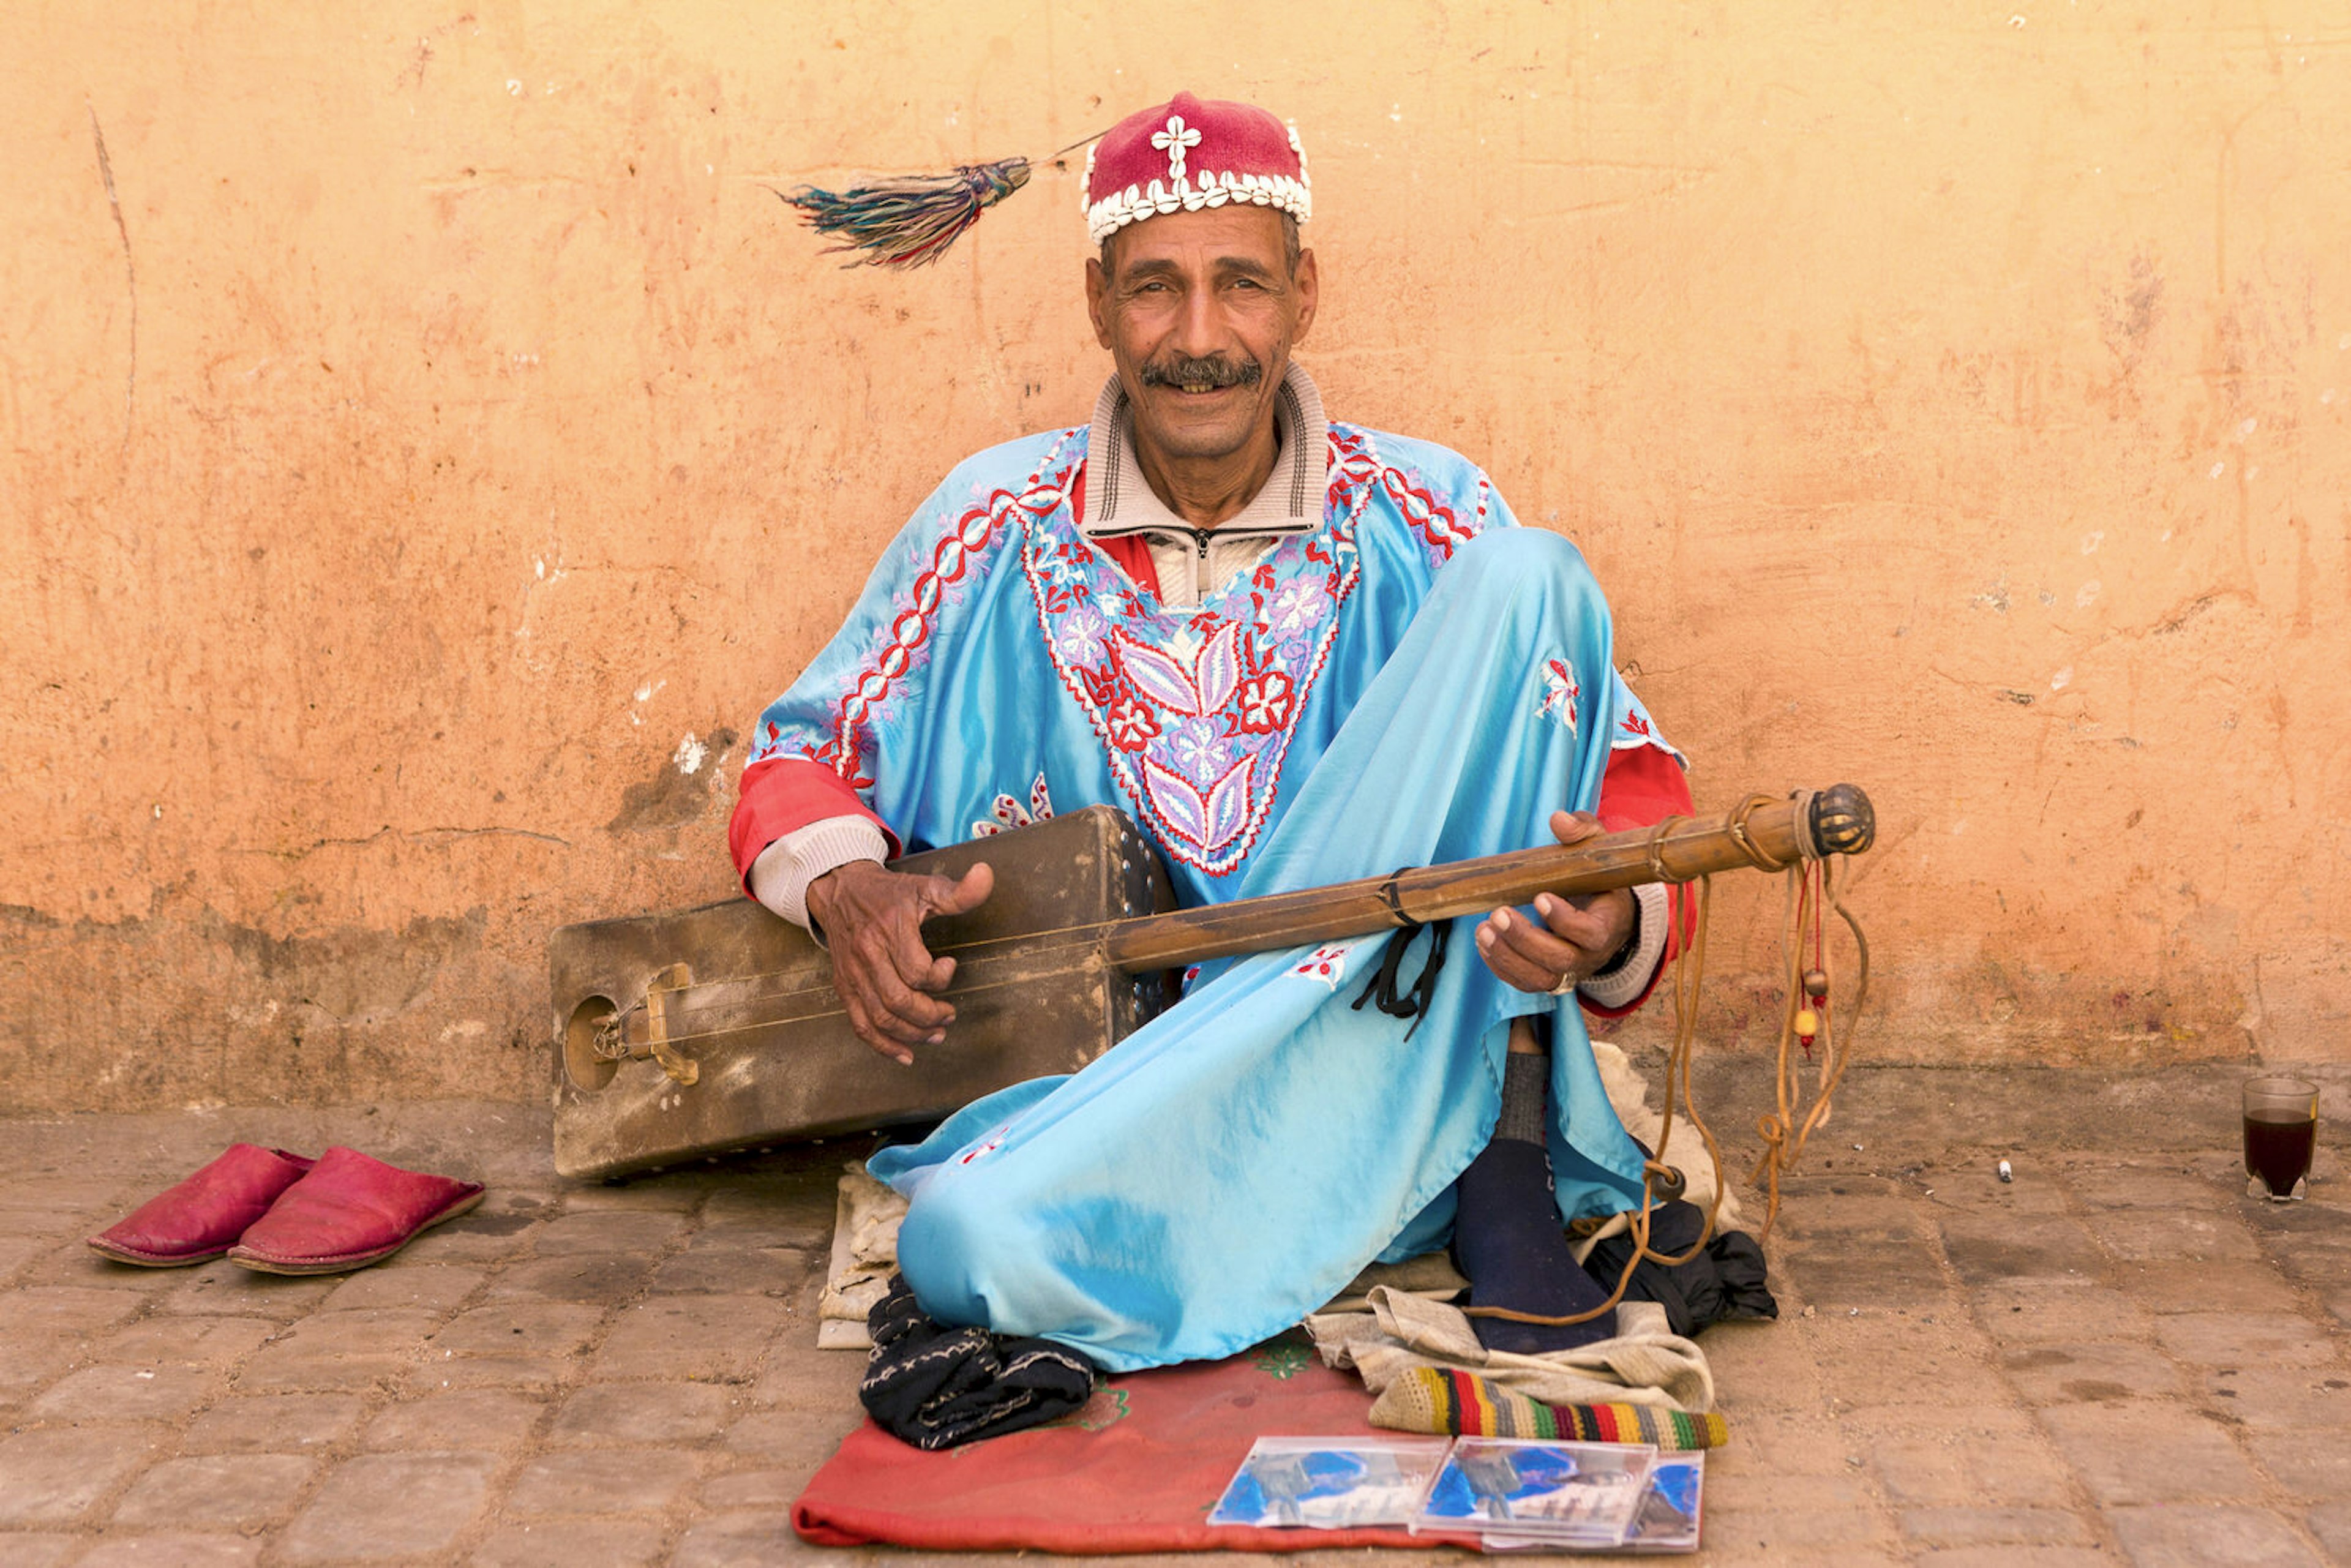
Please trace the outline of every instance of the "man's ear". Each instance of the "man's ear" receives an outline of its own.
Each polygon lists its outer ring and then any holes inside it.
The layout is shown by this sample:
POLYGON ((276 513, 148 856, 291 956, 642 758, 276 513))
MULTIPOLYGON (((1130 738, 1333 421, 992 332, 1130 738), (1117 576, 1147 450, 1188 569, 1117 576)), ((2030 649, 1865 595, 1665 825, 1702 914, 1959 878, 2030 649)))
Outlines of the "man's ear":
POLYGON ((1109 277, 1099 258, 1090 257, 1086 263, 1085 281, 1088 312, 1100 346, 1107 350, 1113 348, 1108 312, 1109 277))
POLYGON ((1301 250, 1298 264, 1293 273, 1293 286, 1298 302, 1297 321, 1292 336, 1293 343, 1304 340, 1315 318, 1319 301, 1319 272, 1313 250, 1301 250))

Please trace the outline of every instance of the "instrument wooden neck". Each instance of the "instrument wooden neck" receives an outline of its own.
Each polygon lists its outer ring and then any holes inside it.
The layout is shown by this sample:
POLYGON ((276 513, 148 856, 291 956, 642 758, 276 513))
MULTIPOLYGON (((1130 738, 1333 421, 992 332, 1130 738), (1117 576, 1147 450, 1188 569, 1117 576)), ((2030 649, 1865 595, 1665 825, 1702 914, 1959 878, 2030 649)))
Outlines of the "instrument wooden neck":
POLYGON ((1860 853, 1874 839, 1874 818, 1867 798, 1856 786, 1842 785, 1779 800, 1755 796, 1715 822, 1675 817, 1657 826, 1437 866, 1400 870, 1389 875, 1118 921, 1103 926, 1105 949, 1112 967, 1129 972, 1175 968, 1218 957, 1352 937, 1528 903, 1540 892, 1564 896, 1653 883, 1687 883, 1715 872, 1742 867, 1773 870, 1832 853, 1860 853))

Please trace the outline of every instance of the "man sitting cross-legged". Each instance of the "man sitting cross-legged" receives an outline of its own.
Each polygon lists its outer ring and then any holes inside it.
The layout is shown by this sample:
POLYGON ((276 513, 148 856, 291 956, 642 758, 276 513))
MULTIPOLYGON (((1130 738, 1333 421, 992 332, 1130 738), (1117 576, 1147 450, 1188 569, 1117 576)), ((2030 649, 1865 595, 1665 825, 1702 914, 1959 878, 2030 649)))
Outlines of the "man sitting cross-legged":
MULTIPOLYGON (((759 722, 731 836, 750 892, 828 940, 838 988, 862 1036, 913 1071, 954 1027, 950 959, 926 951, 921 924, 987 897, 987 868, 955 882, 888 870, 889 857, 1090 802, 1120 806, 1155 841, 1184 904, 1221 902, 1643 825, 1690 809, 1679 763, 1613 666, 1609 606, 1573 545, 1519 527, 1483 472, 1445 447, 1326 420, 1315 386, 1290 356, 1316 317, 1318 262, 1298 244, 1309 191, 1295 137, 1262 110, 1182 96, 1114 128, 1089 163, 1087 306, 1115 368, 1089 424, 1011 441, 959 465, 889 548, 842 631, 759 722)), ((1479 1303, 1560 1316, 1601 1300, 1561 1239, 1562 1222, 1636 1206, 1644 1158, 1602 1093, 1581 1010, 1629 1011, 1653 985, 1672 937, 1667 899, 1658 888, 1541 901, 1469 922, 1406 1019, 1355 1004, 1386 936, 1213 963, 1189 977, 1181 1001, 1082 1071, 995 1092, 869 1166, 912 1199, 898 1243, 904 1278, 930 1320, 1045 1341, 1112 1371, 1227 1354, 1300 1321, 1367 1264, 1454 1244, 1479 1303)), ((1490 1344, 1543 1349, 1609 1332, 1605 1319, 1569 1331, 1479 1320, 1490 1344)), ((1433 932, 1405 955, 1406 977, 1428 966, 1433 932)))

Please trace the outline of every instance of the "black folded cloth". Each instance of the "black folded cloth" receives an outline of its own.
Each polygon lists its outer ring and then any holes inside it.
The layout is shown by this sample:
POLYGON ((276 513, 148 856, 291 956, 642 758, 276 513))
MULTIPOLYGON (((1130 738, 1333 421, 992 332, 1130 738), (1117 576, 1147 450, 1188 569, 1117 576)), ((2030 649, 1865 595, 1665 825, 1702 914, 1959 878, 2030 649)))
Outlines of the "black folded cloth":
POLYGON ((876 1424, 895 1437, 929 1451, 1043 1424, 1076 1411, 1092 1396, 1097 1368, 1079 1352, 1041 1339, 996 1335, 979 1328, 946 1328, 925 1315, 901 1275, 893 1277, 887 1293, 868 1312, 873 1347, 859 1396, 876 1424))
MULTIPOLYGON (((1645 1259, 1635 1269, 1624 1299, 1656 1301, 1666 1307, 1672 1333, 1687 1337, 1725 1319, 1777 1319, 1779 1307, 1767 1287, 1765 1260, 1758 1243, 1744 1232, 1726 1230, 1710 1239, 1705 1249, 1680 1265, 1669 1267, 1645 1259)), ((1671 1256, 1687 1252, 1704 1230, 1705 1212, 1687 1201, 1677 1200, 1657 1207, 1651 1214, 1650 1251, 1671 1256)), ((1605 1287, 1613 1290, 1633 1251, 1633 1238, 1622 1233, 1599 1242, 1586 1257, 1583 1267, 1605 1287)))

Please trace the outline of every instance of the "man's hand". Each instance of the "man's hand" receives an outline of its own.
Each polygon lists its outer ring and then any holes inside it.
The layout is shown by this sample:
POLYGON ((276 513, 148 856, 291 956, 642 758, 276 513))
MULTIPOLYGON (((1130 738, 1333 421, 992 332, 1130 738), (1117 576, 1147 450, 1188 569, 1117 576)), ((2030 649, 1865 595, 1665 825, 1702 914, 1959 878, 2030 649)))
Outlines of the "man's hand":
MULTIPOLYGON (((1478 926, 1475 938, 1481 956, 1497 977, 1523 992, 1562 992, 1606 965, 1629 938, 1634 927, 1635 900, 1628 889, 1614 889, 1593 894, 1564 897, 1539 894, 1533 904, 1544 925, 1537 926, 1510 909, 1498 909, 1478 926)), ((1571 845, 1603 833, 1599 821, 1589 812, 1553 812, 1549 826, 1562 845, 1571 845)))
POLYGON ((966 913, 982 904, 993 889, 992 870, 977 863, 959 880, 893 872, 867 860, 843 865, 810 883, 807 895, 808 912, 825 935, 832 963, 833 980, 856 1032, 878 1051, 904 1065, 912 1065, 915 1043, 940 1043, 956 1013, 939 996, 955 974, 956 959, 933 956, 921 939, 921 925, 934 916, 966 913))

